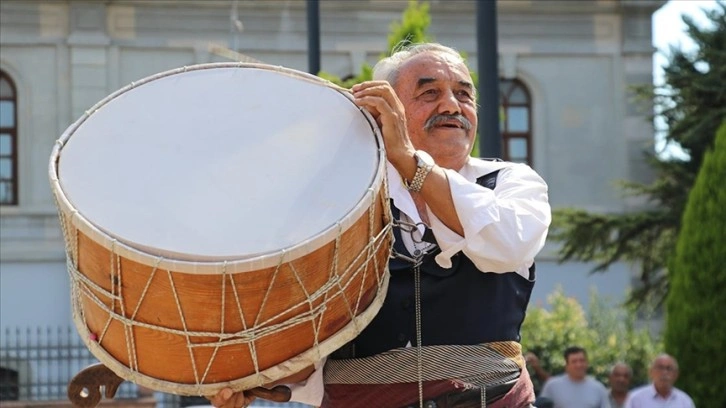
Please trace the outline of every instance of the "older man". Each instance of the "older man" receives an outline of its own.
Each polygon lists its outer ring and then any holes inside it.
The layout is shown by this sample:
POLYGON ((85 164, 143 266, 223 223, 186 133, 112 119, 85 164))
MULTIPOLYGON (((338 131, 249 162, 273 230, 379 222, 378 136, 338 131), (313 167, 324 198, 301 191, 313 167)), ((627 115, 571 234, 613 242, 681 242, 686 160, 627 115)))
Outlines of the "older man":
MULTIPOLYGON (((358 337, 328 358, 324 370, 317 370, 302 383, 293 386, 293 399, 328 408, 435 406, 440 407, 497 406, 526 407, 535 399, 521 352, 519 332, 534 283, 534 257, 543 246, 551 218, 545 182, 527 165, 470 158, 476 135, 477 119, 476 91, 469 70, 457 51, 438 44, 417 44, 380 61, 374 69, 374 80, 353 86, 354 101, 373 115, 382 131, 388 163, 388 183, 392 212, 397 225, 388 294, 379 313, 358 337)), ((210 399, 218 407, 238 407, 248 403, 251 397, 226 389, 210 399)))
POLYGON ((623 408, 624 404, 629 392, 630 384, 632 377, 632 370, 629 365, 623 362, 614 363, 610 369, 608 378, 610 387, 608 395, 611 408, 623 408))
POLYGON ((651 364, 649 372, 652 383, 634 390, 630 394, 627 399, 625 404, 625 408, 657 408, 661 407, 678 408, 695 408, 694 402, 686 393, 673 386, 678 377, 678 365, 676 359, 667 354, 661 354, 655 358, 651 364))

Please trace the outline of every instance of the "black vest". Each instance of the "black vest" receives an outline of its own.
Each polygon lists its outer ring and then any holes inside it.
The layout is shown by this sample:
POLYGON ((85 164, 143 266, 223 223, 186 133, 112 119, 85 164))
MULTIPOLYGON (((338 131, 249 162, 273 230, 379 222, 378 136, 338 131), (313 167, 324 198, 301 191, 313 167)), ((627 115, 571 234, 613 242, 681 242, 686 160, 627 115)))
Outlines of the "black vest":
MULTIPOLYGON (((433 258, 441 251, 437 250, 425 256, 421 269, 421 324, 423 345, 466 345, 497 341, 520 341, 520 329, 534 284, 534 264, 530 269, 529 280, 517 273, 482 273, 461 251, 452 257, 452 268, 440 268, 433 258)), ((406 346, 409 342, 416 346, 416 332, 414 286, 414 272, 410 263, 397 259, 391 259, 389 266, 391 275, 386 298, 379 312, 358 337, 330 357, 335 358, 359 358, 406 346)), ((498 171, 477 178, 477 183, 491 189, 495 187, 498 171)), ((409 255, 401 240, 400 229, 394 228, 395 239, 394 248, 397 252, 409 255)), ((433 235, 428 229, 423 239, 433 240, 433 235)), ((393 217, 399 219, 399 210, 392 206, 393 217)))

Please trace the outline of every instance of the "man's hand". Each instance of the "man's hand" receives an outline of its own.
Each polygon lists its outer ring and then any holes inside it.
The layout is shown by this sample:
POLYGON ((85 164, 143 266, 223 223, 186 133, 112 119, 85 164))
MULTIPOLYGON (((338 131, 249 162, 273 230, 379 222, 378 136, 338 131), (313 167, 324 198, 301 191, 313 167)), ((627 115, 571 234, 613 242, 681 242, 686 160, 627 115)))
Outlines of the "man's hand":
POLYGON ((244 391, 236 392, 229 388, 224 388, 215 395, 207 398, 214 407, 219 408, 239 408, 248 407, 255 399, 255 397, 251 395, 246 395, 244 391))
POLYGON ((249 406, 257 397, 278 402, 288 402, 290 398, 290 389, 282 384, 290 384, 305 381, 315 370, 314 366, 309 366, 297 373, 261 387, 257 387, 250 390, 235 392, 230 388, 225 388, 219 391, 216 395, 207 397, 211 404, 217 408, 241 408, 249 406))
POLYGON ((351 89, 356 105, 365 108, 369 111, 380 127, 386 150, 387 158, 399 171, 404 177, 411 178, 416 170, 413 158, 414 147, 409 138, 407 127, 406 115, 404 107, 390 84, 386 81, 367 81, 353 86, 351 89))

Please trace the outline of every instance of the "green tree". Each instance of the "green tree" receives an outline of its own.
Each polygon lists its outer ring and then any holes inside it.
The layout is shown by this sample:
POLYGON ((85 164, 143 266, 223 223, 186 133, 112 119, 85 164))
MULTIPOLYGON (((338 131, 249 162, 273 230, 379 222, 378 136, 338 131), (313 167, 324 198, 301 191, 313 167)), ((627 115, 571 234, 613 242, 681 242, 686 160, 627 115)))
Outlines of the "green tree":
POLYGON ((681 375, 678 385, 689 393, 698 407, 726 407, 726 395, 718 381, 711 381, 706 379, 723 378, 723 370, 726 365, 726 354, 722 348, 726 337, 726 323, 719 314, 726 303, 726 274, 723 269, 726 264, 726 219, 723 212, 726 207, 726 189, 723 184, 726 179, 726 120, 717 133, 714 149, 706 153, 703 164, 688 199, 674 257, 669 269, 671 287, 666 302, 667 320, 665 334, 666 350, 679 360, 681 375))
POLYGON ((393 52, 397 49, 411 44, 428 42, 433 39, 427 34, 427 30, 431 22, 429 4, 425 2, 420 4, 417 0, 409 0, 408 6, 404 11, 400 22, 394 21, 391 25, 391 31, 388 37, 388 50, 389 54, 393 52))
MULTIPOLYGON (((413 43, 418 43, 431 41, 433 39, 426 33, 431 21, 428 2, 420 3, 416 0, 409 0, 407 8, 403 12, 400 21, 395 21, 391 23, 390 30, 388 37, 388 48, 387 53, 382 53, 380 57, 382 58, 392 53, 397 49, 413 43)), ((318 76, 345 88, 349 88, 354 85, 372 79, 372 67, 369 63, 364 62, 359 73, 357 75, 344 79, 329 73, 321 71, 318 76)))
POLYGON ((571 260, 594 261, 596 265, 593 272, 605 271, 613 263, 623 261, 640 265, 640 285, 631 293, 630 301, 641 306, 652 301, 660 305, 668 290, 667 264, 674 251, 685 204, 706 150, 712 146, 715 133, 726 113, 726 3, 718 0, 716 9, 706 13, 713 27, 701 28, 684 15, 688 34, 698 48, 693 54, 672 48, 668 64, 665 68, 665 84, 659 87, 639 90, 641 95, 648 94, 655 105, 657 115, 662 118, 666 126, 666 139, 668 143, 680 146, 689 156, 685 159, 647 154, 647 160, 654 169, 655 181, 650 184, 623 182, 622 187, 625 195, 645 197, 649 203, 643 208, 626 213, 600 214, 572 208, 560 209, 553 212, 553 227, 549 238, 562 243, 559 255, 560 262, 571 260))
POLYGON ((591 374, 602 382, 607 384, 608 371, 611 365, 619 361, 627 362, 633 369, 633 384, 642 384, 648 382, 648 367, 650 362, 662 349, 660 340, 645 328, 637 328, 635 312, 632 308, 616 307, 592 290, 587 313, 574 298, 566 297, 560 287, 548 296, 547 307, 531 306, 521 328, 522 337, 521 342, 524 352, 533 351, 538 357, 543 368, 553 374, 558 374, 564 371, 563 351, 570 346, 581 346, 587 350, 591 374))

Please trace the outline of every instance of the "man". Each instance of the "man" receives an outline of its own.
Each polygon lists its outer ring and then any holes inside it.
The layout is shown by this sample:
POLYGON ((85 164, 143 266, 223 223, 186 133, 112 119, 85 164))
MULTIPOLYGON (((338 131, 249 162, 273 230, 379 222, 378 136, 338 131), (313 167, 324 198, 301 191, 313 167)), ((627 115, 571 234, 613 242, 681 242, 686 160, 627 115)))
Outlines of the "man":
MULTIPOLYGON (((519 333, 534 282, 534 257, 543 246, 551 218, 545 181, 526 165, 471 158, 477 124, 475 91, 471 75, 457 51, 437 44, 417 44, 380 61, 374 69, 374 80, 353 86, 354 102, 371 113, 381 129, 388 162, 388 184, 393 214, 396 221, 394 255, 389 265, 391 276, 387 297, 379 313, 358 337, 327 359, 324 370, 317 370, 300 385, 292 386, 294 400, 328 408, 353 408, 362 407, 395 408, 414 406, 463 407, 529 406, 534 397, 521 352, 519 333)), ((218 407, 238 407, 250 402, 250 397, 224 389, 210 400, 218 407)))
POLYGON ((525 360, 527 367, 531 368, 530 378, 533 383, 536 398, 534 404, 538 408, 552 408, 552 401, 540 397, 542 387, 551 376, 551 374, 543 368, 538 357, 535 353, 531 351, 524 354, 525 360))
POLYGON ((626 399, 628 394, 632 377, 632 370, 629 365, 623 362, 617 362, 610 368, 609 377, 609 383, 610 387, 608 395, 611 408, 623 408, 626 399))
POLYGON ((552 401, 554 408, 610 408, 606 389, 602 384, 587 374, 588 362, 586 351, 580 347, 574 346, 566 349, 564 353, 565 365, 565 374, 552 377, 545 383, 539 397, 548 399, 552 401))
MULTIPOLYGON (((531 368, 532 370, 531 376, 534 376, 536 380, 539 384, 544 384, 552 375, 542 367, 539 359, 537 355, 533 352, 528 352, 524 355, 527 366, 531 368)), ((534 391, 538 391, 537 387, 534 391)))
POLYGON ((674 387, 674 384, 678 377, 678 365, 675 359, 671 356, 667 354, 661 354, 654 359, 650 367, 649 373, 652 383, 636 389, 631 392, 625 403, 625 408, 652 408, 659 407, 680 408, 694 408, 695 406, 691 398, 684 392, 674 387))

